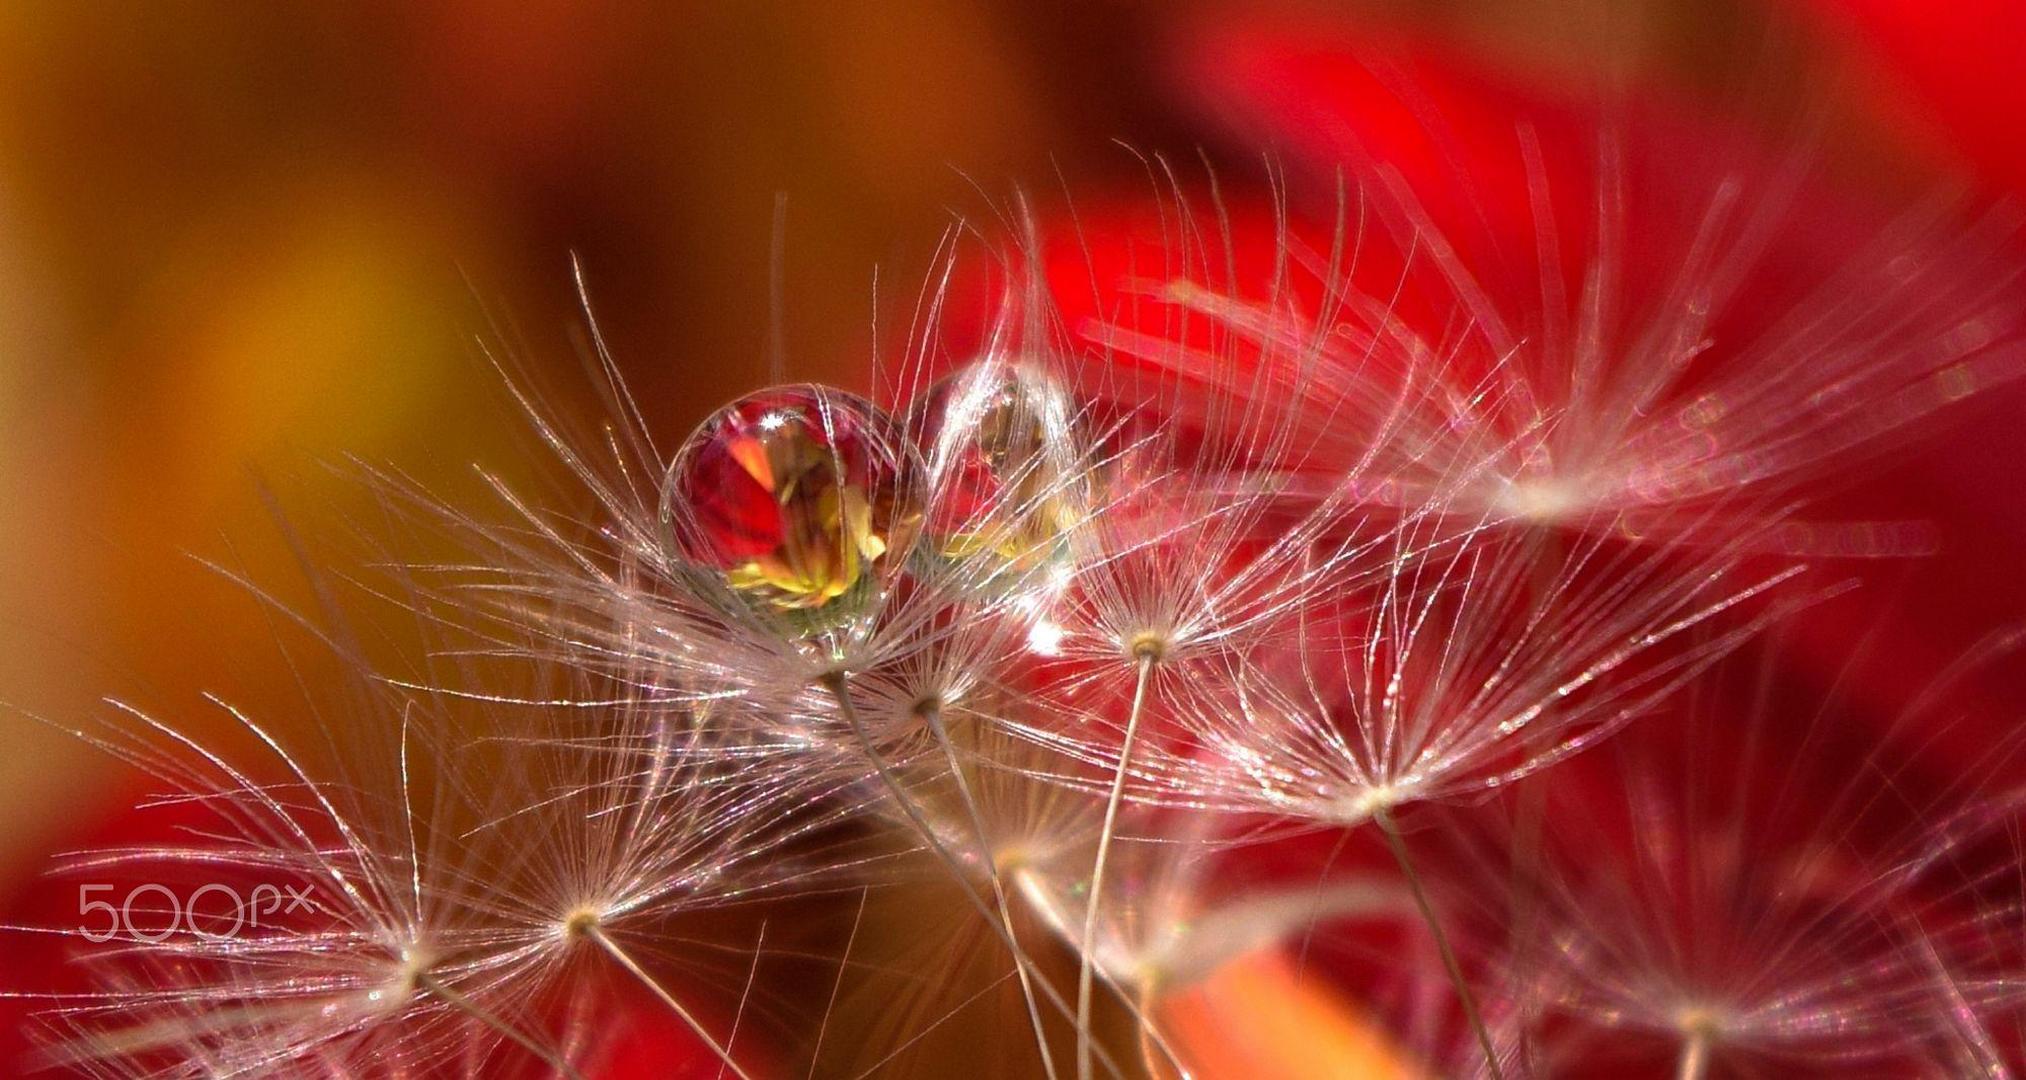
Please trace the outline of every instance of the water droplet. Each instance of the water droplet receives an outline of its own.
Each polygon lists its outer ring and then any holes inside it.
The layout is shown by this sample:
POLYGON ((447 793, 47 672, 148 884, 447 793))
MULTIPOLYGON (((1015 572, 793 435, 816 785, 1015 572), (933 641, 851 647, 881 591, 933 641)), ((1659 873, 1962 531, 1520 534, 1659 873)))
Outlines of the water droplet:
POLYGON ((894 552, 910 542, 919 504, 902 490, 916 475, 884 415, 863 399, 837 390, 806 384, 777 387, 748 395, 718 410, 691 435, 671 464, 663 490, 663 515, 682 558, 718 573, 729 588, 764 610, 798 615, 813 629, 833 616, 849 618, 870 594, 877 575, 895 562, 894 552))
POLYGON ((1051 377, 1026 365, 991 361, 972 364, 942 379, 925 394, 915 422, 929 461, 934 492, 924 523, 926 553, 940 561, 975 566, 971 584, 998 590, 1046 579, 1046 569, 1068 558, 1070 535, 1084 509, 1079 449, 1066 393, 1051 377))

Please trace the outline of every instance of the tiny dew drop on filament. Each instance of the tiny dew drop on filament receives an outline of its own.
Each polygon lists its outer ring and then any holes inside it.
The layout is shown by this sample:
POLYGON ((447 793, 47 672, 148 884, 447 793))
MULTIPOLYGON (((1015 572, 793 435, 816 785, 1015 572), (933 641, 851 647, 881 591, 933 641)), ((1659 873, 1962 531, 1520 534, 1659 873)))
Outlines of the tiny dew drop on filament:
POLYGON ((910 542, 919 518, 919 500, 910 491, 919 471, 908 464, 910 450, 897 439, 883 412, 855 395, 810 383, 764 389, 727 404, 702 423, 676 454, 664 482, 661 513, 679 557, 719 579, 733 593, 763 613, 779 615, 808 633, 818 633, 855 618, 910 542))
POLYGON ((1080 469, 1084 465, 1065 390, 1044 372, 1026 364, 986 360, 970 364, 935 382, 915 409, 911 425, 929 462, 933 494, 923 522, 925 558, 932 561, 929 571, 953 568, 975 590, 996 593, 1039 582, 1068 561, 1071 534, 1087 510, 1080 469))

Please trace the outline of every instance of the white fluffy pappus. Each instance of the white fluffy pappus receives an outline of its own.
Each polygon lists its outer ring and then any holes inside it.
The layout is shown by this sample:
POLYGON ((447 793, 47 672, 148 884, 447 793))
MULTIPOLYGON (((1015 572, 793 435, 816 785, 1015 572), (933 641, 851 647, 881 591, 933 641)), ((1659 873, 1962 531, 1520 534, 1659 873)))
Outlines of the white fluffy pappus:
POLYGON ((199 741, 151 714, 116 701, 108 718, 76 734, 168 785, 160 806, 190 820, 161 841, 72 855, 57 868, 159 894, 102 942, 77 929, 42 929, 72 937, 102 989, 55 1000, 53 1058, 105 1076, 436 1075, 457 1062, 469 1075, 578 1075, 607 1052, 613 1025, 588 1025, 578 1004, 613 991, 585 975, 584 958, 601 951, 662 998, 740 1075, 727 1035, 710 1031, 662 981, 736 1002, 757 958, 750 950, 701 945, 680 935, 683 921, 768 897, 820 890, 871 858, 833 828, 857 811, 849 792, 825 791, 804 776, 716 750, 721 731, 702 712, 669 707, 574 708, 570 696, 592 696, 581 672, 542 668, 526 694, 502 693, 517 677, 447 653, 390 667, 370 662, 349 621, 325 628, 281 610, 281 622, 311 636, 313 649, 282 654, 304 688, 298 716, 272 726, 217 698, 239 737, 199 741), (199 894, 207 890, 240 906, 199 918, 199 894))
POLYGON ((1307 467, 1268 482, 1293 500, 1333 497, 1340 470, 1358 465, 1367 500, 1413 513, 1440 502, 1466 526, 1487 518, 1652 535, 1702 530, 1720 512, 1773 549, 1812 554, 1905 554, 1898 532, 1865 522, 1760 530, 1766 511, 1835 487, 1845 469, 1907 439, 1938 412, 2026 373, 2026 313, 2015 297, 2025 263, 2017 214, 1944 192, 1904 201, 1858 196, 1831 176, 1803 134, 1782 151, 1725 142, 1685 152, 1682 133, 1516 123, 1507 144, 1456 148, 1431 112, 1429 139, 1456 165, 1447 202, 1483 194, 1494 165, 1527 189, 1487 200, 1480 212, 1429 208, 1438 195, 1383 160, 1345 159, 1333 181, 1310 173, 1275 189, 1275 207, 1205 214, 1177 200, 1176 219, 1212 221, 1174 230, 1175 256, 1142 255, 1136 281, 1103 283, 1128 298, 1123 311, 1093 310, 1074 332, 1211 395, 1240 394, 1251 408, 1281 417, 1310 451, 1307 467), (1259 367, 1239 382, 1213 375, 1241 347, 1259 367), (1211 326, 1209 347, 1173 330, 1189 317, 1211 326), (1270 270, 1225 272, 1226 265, 1265 258, 1252 248, 1274 249, 1270 270))
POLYGON ((1622 738, 1490 817, 1458 822, 1447 874, 1434 888, 1481 934, 1489 991, 1508 1000, 1513 1030, 1535 1072, 1669 1066, 1684 1080, 1765 1070, 1834 1069, 1843 1075, 2008 1075, 2005 1029, 2020 1010, 2018 861, 2012 844, 1985 851, 2016 811, 2017 736, 1999 740, 1973 768, 1941 769, 1923 753, 1939 732, 1964 718, 1946 686, 1969 668, 2015 652, 2011 634, 1990 638, 1903 712, 1882 725, 1836 691, 1779 680, 1764 656, 1734 655, 1659 718, 1622 738))

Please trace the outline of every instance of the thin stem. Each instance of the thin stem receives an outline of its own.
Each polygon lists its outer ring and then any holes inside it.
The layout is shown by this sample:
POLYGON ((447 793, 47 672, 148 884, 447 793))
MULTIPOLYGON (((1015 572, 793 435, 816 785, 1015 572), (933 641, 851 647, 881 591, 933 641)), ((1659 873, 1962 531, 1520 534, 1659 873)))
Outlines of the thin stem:
POLYGON ((586 922, 575 929, 606 953, 609 957, 650 991, 681 1019, 688 1028, 709 1047, 725 1066, 740 1080, 752 1080, 751 1075, 743 1069, 731 1055, 727 1047, 718 1042, 691 1012, 661 983, 648 972, 595 922, 586 922))
MULTIPOLYGON (((750 1000, 761 962, 765 954, 764 944, 768 923, 764 918, 761 922, 754 948, 753 960, 727 1039, 727 1045, 734 1044, 750 1000)), ((728 1059, 719 1069, 716 1080, 722 1080, 726 1065, 730 1064, 728 1059)))
MULTIPOLYGON (((922 710, 922 717, 942 751, 975 835, 979 854, 986 868, 1001 922, 1009 936, 1015 933, 1012 912, 981 812, 938 708, 930 707, 922 710)), ((1048 1049, 1029 965, 1020 962, 1015 968, 1048 1080, 1055 1080, 1057 1074, 1052 1054, 1048 1049)))
POLYGON ((1080 949, 1077 1007, 1077 1050, 1078 1080, 1090 1080, 1092 1044, 1091 1016, 1095 944, 1101 912, 1102 889, 1112 840, 1149 683, 1159 655, 1150 651, 1139 654, 1133 699, 1121 745, 1119 759, 1108 798, 1093 866, 1080 949))
MULTIPOLYGON (((1178 1077, 1189 1080, 1192 1075, 1139 1000, 1150 991, 1143 981, 1130 987, 1109 973, 1098 971, 1097 977, 1140 1028, 1144 1037, 1143 1046, 1149 1041, 1178 1077)), ((1027 867, 1019 867, 1012 870, 1015 888, 1049 931, 1067 947, 1073 949, 1077 947, 1075 935, 1079 930, 1070 925, 1071 918, 1054 899, 1054 892, 1027 867)), ((1105 1051, 1099 1046, 1100 1061, 1105 1051)))
POLYGON ((1677 1080, 1702 1080, 1707 1075, 1711 1054, 1711 1039, 1708 1031, 1699 1026, 1690 1029, 1682 1045, 1677 1066, 1677 1080))
POLYGON ((557 1051, 540 1043, 499 1016, 428 973, 424 972, 416 975, 416 986, 436 997, 451 1007, 467 1014, 542 1060, 570 1080, 582 1080, 581 1074, 557 1051))
MULTIPOLYGON (((1007 925, 1002 924, 999 915, 977 890, 962 869, 962 864, 947 847, 894 772, 864 726, 849 695, 847 674, 838 672, 827 675, 820 680, 838 702, 839 712, 887 789, 922 839, 950 871, 955 882, 1012 955, 1017 967, 1032 967, 1032 962, 1007 925)), ((1054 1009, 1067 1014, 1069 1004, 1045 982, 1035 984, 1054 1009)), ((1037 1049, 1045 1062, 1053 1062, 1044 1034, 1037 1026, 1035 1033, 1037 1049)), ((1116 1075, 1118 1071, 1116 1063, 1107 1060, 1108 1071, 1116 1075)))
POLYGON ((1426 893, 1390 811, 1382 807, 1373 812, 1373 816, 1405 878, 1417 907, 1435 943, 1467 1021, 1478 1041, 1493 1080, 1503 1080, 1503 1073, 1489 1032, 1483 1021, 1474 996, 1465 979, 1459 962, 1426 893))
POLYGON ((810 1067, 806 1080, 814 1080, 817 1069, 822 1060, 822 1051, 831 1017, 834 1013, 858 934, 863 922, 869 894, 869 887, 861 887, 861 897, 853 923, 838 964, 838 969, 810 1056, 810 1067))
MULTIPOLYGON (((1160 1073, 1155 1071, 1157 1059, 1155 1052, 1158 1047, 1153 1026, 1143 1019, 1140 1025, 1141 1056, 1150 1074, 1157 1080, 1169 1080, 1160 1073)), ((1151 1017, 1158 994, 1153 979, 1141 981, 1136 1009, 1137 1016, 1151 1017)), ((1187 1074, 1178 1070, 1176 1074, 1177 1080, 1181 1080, 1187 1074)), ((1170 1057, 1163 1048, 1161 1056, 1170 1057)))

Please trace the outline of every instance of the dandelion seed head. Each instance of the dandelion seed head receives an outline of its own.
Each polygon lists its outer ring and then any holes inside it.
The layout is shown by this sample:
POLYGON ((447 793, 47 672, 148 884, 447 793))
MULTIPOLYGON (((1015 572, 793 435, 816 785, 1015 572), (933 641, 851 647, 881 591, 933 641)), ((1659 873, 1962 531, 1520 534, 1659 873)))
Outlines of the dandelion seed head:
POLYGON ((1335 823, 1343 825, 1355 825, 1369 821, 1378 813, 1415 799, 1415 786, 1410 780, 1396 783, 1380 785, 1358 791, 1341 801, 1341 814, 1334 819, 1335 823))
POLYGON ((1762 661, 1734 655, 1706 673, 1700 687, 1743 689, 1752 709, 1725 710, 1718 695, 1674 701, 1664 719, 1623 734, 1608 753, 1571 764, 1558 778, 1541 782, 1553 833, 1522 845, 1503 831, 1457 865, 1478 867, 1457 884, 1470 903, 1512 890, 1511 911, 1493 908, 1489 925, 1530 927, 1505 963, 1516 1006, 1548 1018, 1535 1035, 1544 1053, 1586 1061, 1585 1039, 1633 1034, 1665 1041, 1726 1068, 1753 1063, 1835 1063, 1876 1068, 1927 1059, 1955 1013, 1968 1016, 2016 1001, 2004 972, 2014 947, 1994 941, 1992 928, 2013 925, 2017 900, 1993 899, 1992 882, 2016 881, 2017 865, 1988 866, 1965 840, 2001 820, 2010 799, 1995 799, 1976 774, 2000 775, 2005 754, 1958 777, 1924 778, 1914 750, 1951 717, 1928 696, 1892 725, 1858 734, 1843 701, 1775 680, 1762 661))
POLYGON ((310 910, 229 933, 114 942, 83 953, 105 989, 67 1004, 56 1019, 78 1038, 56 1052, 110 1070, 171 1065, 165 1076, 293 1072, 321 1067, 341 1076, 424 1070, 445 1046, 477 1064, 531 1054, 551 1064, 597 1049, 566 1017, 548 1015, 549 992, 575 970, 589 930, 621 934, 819 883, 830 867, 859 860, 829 828, 863 807, 848 791, 856 776, 777 767, 784 750, 759 753, 719 703, 617 693, 633 683, 547 662, 514 672, 445 650, 442 659, 382 669, 303 618, 293 620, 335 653, 338 679, 328 698, 305 685, 305 707, 332 726, 285 736, 220 703, 251 739, 242 755, 199 743, 165 722, 123 705, 87 738, 170 784, 179 799, 217 819, 165 843, 80 857, 95 874, 131 873, 151 882, 199 866, 222 888, 274 881, 305 896, 310 910))
POLYGON ((1675 1026, 1684 1039, 1702 1039, 1713 1040, 1721 1038, 1727 1023, 1724 1012, 1721 1008, 1698 1004, 1692 1004, 1683 1007, 1676 1012, 1674 1019, 1675 1026))
POLYGON ((1174 644, 1170 634, 1157 630, 1141 630, 1132 634, 1126 639, 1124 653, 1129 660, 1159 662, 1164 658, 1174 644))
MULTIPOLYGON (((2018 378, 2026 321, 2013 298, 2021 272, 2016 215, 1940 192, 1901 206, 1874 203, 1836 180, 1808 151, 1738 143, 1684 167, 1668 140, 1597 124, 1558 131, 1517 123, 1521 136, 1473 164, 1530 194, 1492 236, 1477 215, 1439 212, 1352 136, 1366 121, 1347 115, 1338 147, 1349 159, 1310 162, 1316 194, 1337 188, 1335 221, 1275 213, 1197 214, 1179 199, 1169 214, 1184 223, 1155 257, 1145 293, 1178 312, 1164 324, 1141 309, 1094 312, 1086 336, 1175 379, 1177 416, 1215 416, 1211 439, 1228 436, 1231 394, 1292 426, 1302 465, 1281 478, 1278 498, 1298 503, 1318 498, 1331 470, 1363 470, 1370 507, 1452 514, 1461 528, 1486 519, 1604 530, 1633 515, 1643 536, 1666 537, 1720 509, 1740 517, 1784 515, 1822 480, 1909 437, 1940 409, 2018 378), (1233 250, 1274 249, 1271 274, 1231 274, 1219 260, 1220 238, 1233 250), (1240 351, 1258 368, 1236 378, 1201 373, 1240 351), (1832 239, 1813 220, 1818 214, 1839 222, 1832 239)), ((1431 184, 1496 187, 1466 170, 1431 184)), ((1414 117, 1442 133, 1446 122, 1415 108, 1414 117)))
POLYGON ((1499 496, 1493 502, 1493 508, 1500 516, 1534 524, 1549 525, 1580 519, 1597 505, 1591 485, 1580 477, 1549 476, 1517 479, 1505 483, 1499 496))
MULTIPOLYGON (((1551 547, 1493 529, 1457 540, 1439 540, 1443 526, 1431 520, 1390 537, 1399 561, 1381 581, 1347 589, 1328 604, 1311 598, 1282 621, 1242 637, 1243 652, 1216 662, 1201 662, 1168 694, 1165 723, 1133 768, 1127 789, 1136 800, 1179 808, 1210 808, 1332 827, 1368 822, 1377 811, 1411 803, 1471 798, 1573 756, 1655 709, 1780 610, 1775 600, 1794 570, 1778 568, 1758 579, 1739 574, 1736 554, 1716 548, 1633 545, 1599 536, 1551 547)), ((1081 734, 1074 725, 1062 724, 1034 736, 1084 761, 1113 762, 1106 726, 1081 734)))

